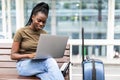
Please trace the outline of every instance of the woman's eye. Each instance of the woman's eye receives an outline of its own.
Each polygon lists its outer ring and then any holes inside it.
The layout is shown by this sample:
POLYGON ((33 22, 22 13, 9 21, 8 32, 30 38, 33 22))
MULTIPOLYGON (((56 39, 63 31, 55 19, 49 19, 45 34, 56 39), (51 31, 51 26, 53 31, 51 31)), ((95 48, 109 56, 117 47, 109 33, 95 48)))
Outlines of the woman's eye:
POLYGON ((39 20, 36 21, 40 22, 45 23, 45 21, 43 21, 39 19, 39 20))
POLYGON ((36 20, 39 22, 41 22, 41 20, 36 20))

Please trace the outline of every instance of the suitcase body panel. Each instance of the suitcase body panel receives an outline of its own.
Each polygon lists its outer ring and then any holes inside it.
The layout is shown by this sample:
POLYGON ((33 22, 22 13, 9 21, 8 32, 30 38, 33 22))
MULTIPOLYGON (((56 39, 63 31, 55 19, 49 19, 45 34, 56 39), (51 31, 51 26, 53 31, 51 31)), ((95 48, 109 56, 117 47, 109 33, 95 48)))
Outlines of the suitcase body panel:
MULTIPOLYGON (((92 77, 93 73, 92 75, 93 67, 93 65, 92 60, 87 60, 83 61, 82 65, 84 66, 83 70, 84 68, 83 72, 84 70, 84 75, 83 73, 84 77, 84 80, 93 80, 92 77)), ((96 80, 104 80, 104 66, 102 62, 103 61, 98 60, 94 60, 95 64, 96 75, 95 73, 96 77, 96 80)))

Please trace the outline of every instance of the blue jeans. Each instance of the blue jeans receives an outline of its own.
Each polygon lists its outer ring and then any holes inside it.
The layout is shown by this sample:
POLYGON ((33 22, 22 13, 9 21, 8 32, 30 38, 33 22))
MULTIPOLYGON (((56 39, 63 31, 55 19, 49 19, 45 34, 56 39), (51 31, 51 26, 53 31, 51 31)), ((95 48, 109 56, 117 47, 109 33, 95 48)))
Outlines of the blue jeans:
POLYGON ((33 76, 34 75, 42 80, 64 80, 64 78, 60 70, 56 61, 52 58, 50 58, 41 60, 40 59, 36 60, 27 59, 18 61, 17 64, 17 68, 19 75, 24 76, 33 76))

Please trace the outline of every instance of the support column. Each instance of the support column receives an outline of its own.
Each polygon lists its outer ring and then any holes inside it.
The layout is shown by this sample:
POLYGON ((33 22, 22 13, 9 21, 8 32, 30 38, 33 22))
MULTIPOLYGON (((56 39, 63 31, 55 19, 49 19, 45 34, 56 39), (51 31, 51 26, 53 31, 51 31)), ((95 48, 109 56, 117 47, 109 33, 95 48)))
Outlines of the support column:
POLYGON ((55 10, 56 1, 54 0, 52 0, 51 4, 52 2, 52 6, 51 6, 52 8, 51 11, 52 9, 51 14, 51 34, 55 35, 56 33, 56 8, 55 10))
POLYGON ((19 29, 20 27, 24 27, 24 0, 16 0, 16 29, 19 29))
MULTIPOLYGON (((107 41, 112 42, 114 42, 114 21, 115 7, 115 0, 108 0, 108 21, 107 34, 107 41)), ((114 54, 114 45, 107 45, 107 58, 112 59, 114 54)))

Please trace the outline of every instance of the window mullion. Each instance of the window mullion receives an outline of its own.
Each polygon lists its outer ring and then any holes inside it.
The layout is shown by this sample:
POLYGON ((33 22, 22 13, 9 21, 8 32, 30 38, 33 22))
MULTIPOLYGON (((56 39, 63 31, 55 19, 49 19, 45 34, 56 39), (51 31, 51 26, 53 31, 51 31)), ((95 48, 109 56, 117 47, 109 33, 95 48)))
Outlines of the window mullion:
POLYGON ((10 5, 11 1, 10 3, 11 0, 7 0, 7 17, 8 15, 7 22, 8 27, 7 31, 8 29, 7 34, 8 36, 9 34, 8 38, 11 39, 12 37, 12 32, 11 28, 12 30, 11 23, 11 15, 10 11, 11 7, 10 5))
POLYGON ((5 13, 6 9, 5 2, 7 0, 2 0, 2 35, 4 35, 5 40, 6 38, 6 11, 5 13))

